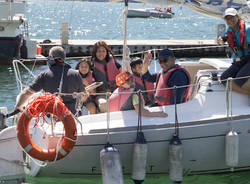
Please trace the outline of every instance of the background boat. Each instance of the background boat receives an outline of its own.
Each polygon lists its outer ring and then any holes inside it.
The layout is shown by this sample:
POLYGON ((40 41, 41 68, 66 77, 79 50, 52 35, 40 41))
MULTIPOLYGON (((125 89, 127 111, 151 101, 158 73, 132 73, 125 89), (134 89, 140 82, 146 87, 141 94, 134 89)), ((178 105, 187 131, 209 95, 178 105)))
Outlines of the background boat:
POLYGON ((164 10, 166 9, 163 10, 159 8, 144 8, 140 9, 128 9, 128 13, 127 17, 130 18, 146 18, 150 17, 163 18, 172 18, 174 14, 175 13, 171 13, 164 10))
POLYGON ((25 59, 30 58, 36 58, 36 41, 29 40, 28 23, 25 16, 26 12, 26 1, 22 0, 1 0, 0 3, 0 65, 6 64, 10 64, 14 58, 21 58, 25 59))

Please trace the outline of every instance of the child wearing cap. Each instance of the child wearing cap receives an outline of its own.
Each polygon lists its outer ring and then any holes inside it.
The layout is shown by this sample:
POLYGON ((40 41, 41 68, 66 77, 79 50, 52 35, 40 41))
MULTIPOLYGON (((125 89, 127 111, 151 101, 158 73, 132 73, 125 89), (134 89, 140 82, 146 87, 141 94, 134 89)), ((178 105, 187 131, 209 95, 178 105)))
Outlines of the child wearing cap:
MULTIPOLYGON (((139 98, 137 92, 136 94, 134 89, 135 85, 135 82, 132 76, 129 72, 122 72, 116 76, 116 84, 118 87, 112 94, 109 100, 110 104, 110 112, 121 111, 132 110, 134 109, 138 114, 139 110, 139 98)), ((141 98, 142 102, 141 114, 142 116, 153 117, 167 117, 167 114, 164 112, 152 112, 144 108, 144 102, 143 98, 141 98)))
POLYGON ((153 82, 149 82, 142 79, 141 77, 143 62, 140 58, 136 57, 137 58, 133 58, 130 64, 131 69, 133 74, 132 75, 135 80, 135 91, 141 90, 142 92, 143 97, 145 101, 145 105, 149 105, 154 104, 154 84, 153 82))

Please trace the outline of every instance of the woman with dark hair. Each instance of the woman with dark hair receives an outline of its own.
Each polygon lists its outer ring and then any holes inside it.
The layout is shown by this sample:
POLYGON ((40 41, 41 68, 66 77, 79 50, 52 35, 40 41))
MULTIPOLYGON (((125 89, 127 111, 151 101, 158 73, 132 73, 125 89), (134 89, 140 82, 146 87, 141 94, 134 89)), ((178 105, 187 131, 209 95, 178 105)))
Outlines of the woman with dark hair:
MULTIPOLYGON (((91 65, 90 61, 86 60, 87 59, 83 59, 79 61, 76 66, 75 69, 78 70, 82 77, 82 81, 85 88, 90 85, 94 82, 94 79, 91 70, 91 65)), ((96 114, 96 107, 94 101, 94 96, 89 96, 89 98, 84 102, 84 106, 88 109, 88 113, 91 114, 96 114)), ((96 92, 95 89, 93 89, 88 91, 90 95, 96 92)))
MULTIPOLYGON (((96 91, 100 93, 111 92, 115 90, 117 86, 116 87, 115 77, 120 73, 121 69, 121 65, 116 61, 114 56, 111 50, 105 41, 98 41, 98 42, 94 44, 92 54, 92 61, 94 66, 93 69, 93 75, 95 79, 96 82, 103 82, 103 85, 97 88, 96 91)), ((102 105, 106 106, 106 97, 104 96, 97 96, 96 101, 101 112, 105 112, 106 108, 102 108, 102 105)))

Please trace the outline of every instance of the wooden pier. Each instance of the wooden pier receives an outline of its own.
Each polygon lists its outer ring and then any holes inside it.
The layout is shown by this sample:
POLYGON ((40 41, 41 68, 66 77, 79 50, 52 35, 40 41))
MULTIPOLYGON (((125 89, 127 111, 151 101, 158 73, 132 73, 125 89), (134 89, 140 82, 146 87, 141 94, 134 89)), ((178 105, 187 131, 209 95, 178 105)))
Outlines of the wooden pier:
MULTIPOLYGON (((225 57, 228 50, 227 45, 221 46, 217 45, 216 40, 128 40, 127 43, 128 46, 132 55, 140 55, 144 52, 148 50, 152 50, 157 52, 162 49, 167 48, 171 48, 174 52, 176 57, 180 58, 181 57, 225 57)), ((51 47, 56 46, 62 46, 65 48, 67 57, 75 57, 90 56, 92 52, 93 46, 98 40, 69 40, 67 45, 62 45, 60 40, 37 40, 38 45, 40 45, 42 49, 42 55, 47 56, 51 47)), ((123 40, 104 40, 108 44, 115 55, 121 55, 123 51, 123 40)))

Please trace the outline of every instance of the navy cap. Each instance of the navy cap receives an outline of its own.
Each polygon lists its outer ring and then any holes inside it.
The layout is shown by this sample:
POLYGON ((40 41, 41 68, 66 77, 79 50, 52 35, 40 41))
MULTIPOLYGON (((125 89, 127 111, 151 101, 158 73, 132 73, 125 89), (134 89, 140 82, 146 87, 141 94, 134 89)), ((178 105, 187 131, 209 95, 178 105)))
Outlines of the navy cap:
POLYGON ((163 51, 162 49, 158 55, 158 59, 165 58, 170 57, 168 56, 175 57, 173 51, 168 49, 163 49, 163 51))

